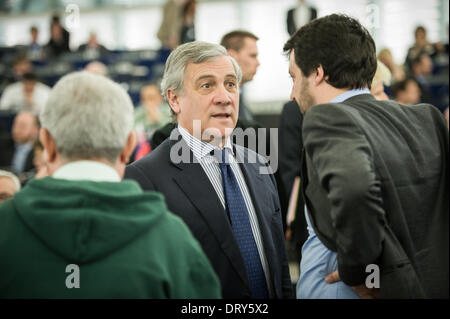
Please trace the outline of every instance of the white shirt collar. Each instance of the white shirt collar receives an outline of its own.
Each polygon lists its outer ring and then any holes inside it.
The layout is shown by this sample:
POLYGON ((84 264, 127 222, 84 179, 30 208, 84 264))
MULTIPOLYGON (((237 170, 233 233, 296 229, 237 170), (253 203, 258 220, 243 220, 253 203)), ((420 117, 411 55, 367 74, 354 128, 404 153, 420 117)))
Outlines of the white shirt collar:
POLYGON ((103 163, 95 161, 83 160, 68 163, 64 165, 54 172, 52 177, 54 178, 70 180, 84 180, 100 182, 120 182, 121 180, 119 175, 115 169, 103 163))
MULTIPOLYGON (((185 129, 180 125, 178 123, 178 129, 182 137, 188 145, 192 151, 195 157, 199 159, 211 154, 214 149, 218 149, 218 147, 206 142, 200 140, 192 135, 185 129)), ((224 148, 227 148, 234 156, 233 148, 229 136, 226 140, 224 148)))
POLYGON ((332 103, 339 103, 343 102, 351 97, 363 94, 371 94, 370 90, 366 88, 363 88, 359 89, 353 89, 345 92, 337 96, 329 102, 332 103))

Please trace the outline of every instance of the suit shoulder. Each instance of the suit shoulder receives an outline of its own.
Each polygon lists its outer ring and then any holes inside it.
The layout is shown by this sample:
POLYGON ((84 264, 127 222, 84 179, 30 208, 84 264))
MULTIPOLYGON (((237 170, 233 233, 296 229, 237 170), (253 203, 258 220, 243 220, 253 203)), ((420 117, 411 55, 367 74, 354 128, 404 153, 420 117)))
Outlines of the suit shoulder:
POLYGON ((346 114, 347 112, 347 107, 348 106, 343 103, 329 103, 325 104, 318 104, 312 107, 303 115, 305 125, 312 118, 318 117, 330 118, 331 114, 339 116, 339 114, 346 114))
POLYGON ((168 162, 169 155, 170 151, 170 140, 166 139, 163 143, 153 150, 147 155, 140 159, 128 165, 129 166, 134 166, 141 167, 150 165, 154 165, 160 163, 168 162))

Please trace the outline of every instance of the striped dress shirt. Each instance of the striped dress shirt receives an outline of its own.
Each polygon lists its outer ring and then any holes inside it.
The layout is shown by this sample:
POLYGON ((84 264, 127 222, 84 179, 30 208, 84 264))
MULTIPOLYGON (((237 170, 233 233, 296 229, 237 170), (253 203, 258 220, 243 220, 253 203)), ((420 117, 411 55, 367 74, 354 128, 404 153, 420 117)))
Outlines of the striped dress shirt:
MULTIPOLYGON (((178 129, 182 137, 193 153, 196 159, 200 164, 211 183, 224 209, 224 215, 225 213, 225 203, 222 180, 219 164, 216 158, 212 154, 213 150, 218 148, 210 144, 202 141, 193 136, 178 124, 178 129)), ((256 213, 246 184, 239 166, 235 159, 233 149, 229 138, 228 137, 224 147, 230 151, 227 153, 230 166, 236 178, 247 208, 249 215, 249 219, 254 238, 256 243, 266 280, 270 299, 274 296, 273 288, 269 273, 268 263, 265 255, 256 213)))

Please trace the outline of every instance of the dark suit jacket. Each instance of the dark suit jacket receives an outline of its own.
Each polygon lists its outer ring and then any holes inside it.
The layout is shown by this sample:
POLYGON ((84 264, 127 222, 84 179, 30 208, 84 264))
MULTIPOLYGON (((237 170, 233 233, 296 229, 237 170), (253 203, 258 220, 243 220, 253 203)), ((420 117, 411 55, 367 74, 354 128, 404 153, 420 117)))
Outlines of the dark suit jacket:
POLYGON ((433 106, 422 104, 411 106, 400 105, 392 101, 376 101, 369 93, 349 98, 342 103, 317 105, 306 112, 303 123, 304 160, 302 169, 303 191, 313 226, 319 238, 329 249, 338 253, 338 268, 341 279, 348 285, 364 284, 369 273, 365 272, 367 264, 378 264, 381 273, 380 280, 381 297, 389 298, 448 297, 449 219, 448 131, 442 114, 433 106))
MULTIPOLYGON (((201 245, 221 281, 222 289, 222 297, 227 298, 249 298, 251 293, 244 263, 224 209, 213 188, 206 174, 199 163, 180 163, 176 164, 170 160, 171 147, 177 143, 187 148, 187 144, 179 136, 179 141, 167 139, 147 156, 127 166, 124 178, 131 178, 137 181, 144 190, 152 190, 160 192, 165 196, 169 210, 183 219, 201 245)), ((292 290, 281 220, 281 214, 275 182, 272 175, 259 175, 259 169, 267 164, 259 162, 254 164, 245 162, 240 166, 252 199, 259 222, 259 226, 271 277, 273 282, 276 298, 288 298, 292 296, 292 290)), ((238 159, 247 158, 243 147, 235 146, 236 155, 238 159)), ((189 151, 192 159, 193 154, 189 151)), ((258 159, 263 162, 262 157, 258 159)))
MULTIPOLYGON (((296 26, 296 24, 294 18, 294 13, 296 9, 297 8, 293 8, 289 10, 288 9, 287 18, 287 29, 290 36, 291 36, 302 26, 296 26)), ((310 21, 317 18, 317 11, 314 7, 310 7, 310 21)))
MULTIPOLYGON (((290 196, 292 191, 294 180, 297 176, 300 176, 301 162, 301 158, 303 146, 302 135, 302 126, 303 116, 298 105, 295 101, 290 101, 285 104, 280 117, 279 134, 279 167, 278 171, 282 181, 285 192, 284 194, 280 193, 280 201, 289 202, 290 196), (282 201, 281 196, 284 195, 285 197, 282 201)), ((301 249, 308 236, 306 220, 304 214, 304 202, 300 192, 299 193, 294 221, 289 225, 293 233, 292 241, 295 245, 298 261, 301 261, 301 249)), ((287 214, 288 205, 286 205, 286 210, 283 214, 285 218, 287 214)))
MULTIPOLYGON (((0 135, 0 168, 5 170, 12 171, 12 162, 14 155, 16 146, 10 134, 6 135, 0 135)), ((34 153, 32 148, 27 155, 24 166, 23 172, 27 172, 34 168, 33 159, 34 153)))

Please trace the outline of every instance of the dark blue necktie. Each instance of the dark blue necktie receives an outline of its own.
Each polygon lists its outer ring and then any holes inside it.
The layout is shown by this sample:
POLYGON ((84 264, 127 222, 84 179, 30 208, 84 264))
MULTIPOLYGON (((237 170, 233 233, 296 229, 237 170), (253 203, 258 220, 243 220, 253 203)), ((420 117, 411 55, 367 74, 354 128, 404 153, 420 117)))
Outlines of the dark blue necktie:
POLYGON ((266 280, 257 247, 250 224, 249 215, 243 196, 236 178, 228 162, 226 154, 226 148, 221 151, 221 161, 219 161, 222 179, 224 194, 226 211, 230 219, 233 233, 238 245, 245 264, 252 294, 252 298, 257 299, 268 299, 268 292, 266 280))

